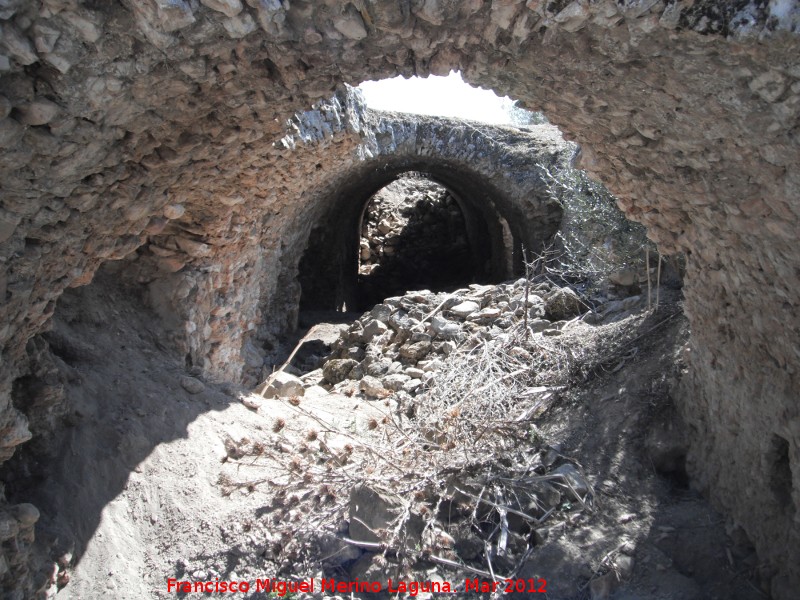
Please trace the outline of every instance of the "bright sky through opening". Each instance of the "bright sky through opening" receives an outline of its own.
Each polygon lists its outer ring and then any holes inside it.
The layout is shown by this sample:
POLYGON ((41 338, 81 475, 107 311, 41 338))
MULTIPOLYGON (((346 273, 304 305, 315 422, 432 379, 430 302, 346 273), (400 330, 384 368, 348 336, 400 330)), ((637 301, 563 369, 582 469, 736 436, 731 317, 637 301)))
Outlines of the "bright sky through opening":
POLYGON ((405 80, 402 76, 380 81, 366 81, 359 86, 369 107, 374 109, 437 116, 460 118, 494 124, 510 124, 509 110, 513 103, 508 97, 499 97, 492 91, 473 87, 463 81, 460 72, 452 71, 447 77, 431 76, 425 78, 413 77, 405 80))

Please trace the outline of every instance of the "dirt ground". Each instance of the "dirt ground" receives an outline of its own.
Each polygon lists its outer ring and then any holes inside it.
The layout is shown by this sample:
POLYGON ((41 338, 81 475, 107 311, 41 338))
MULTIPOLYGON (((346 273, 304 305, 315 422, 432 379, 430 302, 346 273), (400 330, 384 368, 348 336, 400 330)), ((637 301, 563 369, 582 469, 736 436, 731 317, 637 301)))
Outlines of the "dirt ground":
MULTIPOLYGON (((309 552, 345 553, 336 564, 349 566, 363 556, 363 550, 332 541, 330 531, 304 545, 305 553, 287 554, 287 530, 325 528, 330 521, 325 490, 309 485, 315 511, 295 509, 303 499, 286 495, 287 484, 297 484, 297 474, 286 468, 298 453, 341 453, 360 439, 380 445, 380 423, 397 408, 390 400, 372 400, 336 393, 295 404, 289 399, 261 400, 227 382, 201 382, 200 373, 191 373, 159 337, 158 318, 146 309, 136 291, 124 289, 108 275, 100 275, 92 285, 66 293, 57 308, 55 330, 67 386, 68 420, 49 443, 50 455, 28 456, 28 486, 15 488, 18 495, 42 510, 36 541, 42 560, 55 559, 62 566, 41 575, 60 581, 57 599, 202 597, 168 592, 167 579, 213 581, 249 581, 269 577, 306 579, 332 576, 309 552)), ((647 449, 677 421, 669 394, 680 374, 682 346, 689 332, 681 314, 667 310, 629 315, 629 353, 586 374, 586 381, 564 392, 536 420, 536 428, 549 447, 578 461, 595 491, 593 512, 569 513, 547 524, 533 558, 537 577, 547 579, 547 593, 526 595, 564 600, 591 598, 685 600, 740 600, 765 598, 755 577, 759 564, 747 541, 718 514, 692 489, 677 463, 671 475, 659 471, 647 449)), ((470 573, 440 566, 437 575, 457 582, 471 577, 470 573)), ((245 594, 218 594, 222 597, 265 598, 273 596, 252 590, 245 594)), ((334 472, 336 463, 319 463, 334 472)))

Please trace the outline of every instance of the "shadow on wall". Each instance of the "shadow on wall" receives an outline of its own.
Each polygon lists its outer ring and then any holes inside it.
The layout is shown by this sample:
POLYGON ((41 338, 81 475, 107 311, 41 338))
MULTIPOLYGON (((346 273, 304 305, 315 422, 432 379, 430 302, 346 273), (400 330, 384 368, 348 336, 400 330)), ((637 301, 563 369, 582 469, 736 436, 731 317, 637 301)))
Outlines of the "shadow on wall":
POLYGON ((387 297, 400 295, 407 291, 426 289, 437 291, 464 286, 476 280, 478 273, 488 272, 487 258, 470 238, 460 203, 449 190, 420 174, 405 174, 396 181, 383 188, 370 199, 361 220, 361 238, 359 252, 358 293, 358 310, 365 310, 387 297))
POLYGON ((141 463, 161 444, 189 437, 189 427, 202 413, 227 410, 234 402, 231 397, 189 375, 177 349, 165 343, 163 323, 147 306, 144 289, 121 285, 111 263, 101 268, 90 285, 65 291, 60 299, 53 318, 53 330, 37 339, 35 378, 27 376, 16 381, 14 400, 31 415, 32 442, 18 448, 13 458, 3 466, 2 481, 14 501, 32 502, 42 513, 36 528, 36 544, 32 546, 36 586, 45 584, 52 575, 52 561, 67 554, 71 555, 70 568, 79 563, 100 524, 104 508, 132 484, 141 463), (31 386, 31 379, 37 379, 45 385, 31 386))

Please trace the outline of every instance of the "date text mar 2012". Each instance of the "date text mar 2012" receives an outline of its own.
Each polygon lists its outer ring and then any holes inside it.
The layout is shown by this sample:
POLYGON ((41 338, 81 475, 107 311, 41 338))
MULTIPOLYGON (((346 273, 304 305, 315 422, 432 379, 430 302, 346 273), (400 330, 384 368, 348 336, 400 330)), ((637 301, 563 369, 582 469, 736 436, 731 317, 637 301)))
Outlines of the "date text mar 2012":
MULTIPOLYGON (((334 579, 284 581, 276 579, 258 579, 253 583, 246 581, 224 581, 217 579, 209 581, 183 581, 172 578, 167 578, 167 591, 178 593, 248 593, 252 587, 258 592, 273 592, 280 596, 299 592, 314 593, 319 586, 321 592, 345 593, 362 592, 383 592, 383 583, 375 581, 338 581, 334 579)), ((495 592, 501 589, 506 592, 546 593, 546 580, 540 578, 518 579, 506 579, 499 581, 488 581, 475 578, 464 580, 462 587, 447 581, 394 581, 389 578, 385 590, 390 593, 408 593, 410 597, 423 593, 452 593, 460 588, 467 592, 471 591, 480 593, 495 592)))

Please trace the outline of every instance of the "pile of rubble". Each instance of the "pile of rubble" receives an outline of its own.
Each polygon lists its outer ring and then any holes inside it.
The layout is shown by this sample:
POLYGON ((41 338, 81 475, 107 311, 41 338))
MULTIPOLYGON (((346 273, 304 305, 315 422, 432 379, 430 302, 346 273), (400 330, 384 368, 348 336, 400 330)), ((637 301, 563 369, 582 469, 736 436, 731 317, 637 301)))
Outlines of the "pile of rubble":
MULTIPOLYGON (((283 518, 292 521, 292 539, 275 538, 284 572, 311 556, 323 557, 319 574, 339 573, 341 579, 380 582, 385 592, 390 581, 439 581, 464 594, 467 576, 490 581, 507 574, 524 580, 551 577, 562 568, 558 544, 548 551, 547 539, 562 536, 565 521, 572 527, 583 523, 593 511, 594 491, 580 464, 539 435, 533 421, 552 405, 576 371, 614 358, 617 348, 610 342, 618 326, 596 327, 642 302, 638 296, 591 307, 574 289, 545 280, 519 280, 496 285, 474 285, 448 293, 417 292, 386 299, 343 330, 321 367, 300 376, 281 371, 273 375, 260 390, 263 397, 285 400, 295 413, 323 425, 323 433, 304 434, 295 417, 280 417, 283 404, 269 404, 274 430, 282 440, 274 459, 287 461, 286 495, 292 499, 276 513, 273 526, 280 529, 283 518), (363 413, 362 424, 338 428, 313 416, 317 406, 347 405, 352 415, 363 413), (325 515, 312 522, 302 514, 318 515, 323 505, 325 515), (293 438, 302 451, 293 451, 287 441, 293 438)), ((623 547, 607 560, 608 573, 570 573, 563 581, 592 580, 592 588, 616 582, 633 566, 623 547)))
MULTIPOLYGON (((276 373, 260 391, 265 397, 315 395, 332 391, 353 393, 354 382, 358 382, 358 391, 370 399, 384 398, 395 392, 404 392, 412 396, 422 392, 449 356, 459 348, 466 350, 485 339, 505 339, 516 324, 522 324, 532 335, 559 336, 566 325, 587 312, 588 306, 571 288, 543 282, 530 286, 524 278, 513 282, 496 285, 474 285, 448 293, 434 293, 424 290, 386 299, 353 323, 334 345, 330 356, 321 368, 299 377, 286 373, 276 373)), ((585 316, 593 323, 599 319, 598 313, 590 313, 585 316)), ((623 308, 622 302, 611 306, 614 310, 623 308)), ((638 298, 628 300, 624 306, 631 306, 638 298)))

